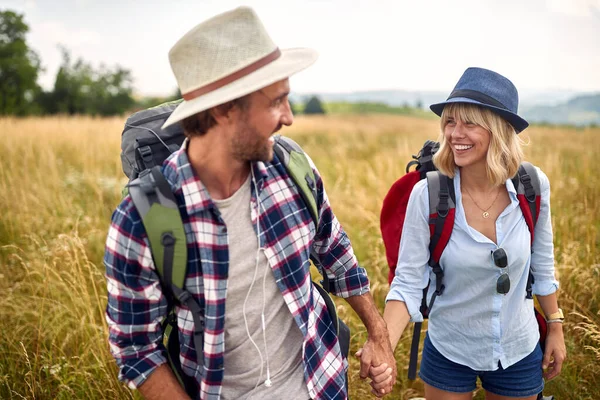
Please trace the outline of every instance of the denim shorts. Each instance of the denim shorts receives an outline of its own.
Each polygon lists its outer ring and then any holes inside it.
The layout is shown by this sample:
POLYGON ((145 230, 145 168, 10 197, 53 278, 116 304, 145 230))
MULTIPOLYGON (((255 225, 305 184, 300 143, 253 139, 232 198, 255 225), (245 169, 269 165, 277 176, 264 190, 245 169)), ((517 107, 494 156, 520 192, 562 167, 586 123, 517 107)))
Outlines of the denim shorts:
POLYGON ((463 365, 450 361, 437 351, 427 335, 425 339, 419 376, 427 384, 443 391, 461 393, 470 392, 476 389, 476 382, 479 377, 485 390, 498 395, 510 397, 528 397, 542 392, 544 385, 542 373, 542 364, 543 354, 539 342, 533 352, 515 364, 505 369, 501 367, 495 371, 477 371, 463 365))

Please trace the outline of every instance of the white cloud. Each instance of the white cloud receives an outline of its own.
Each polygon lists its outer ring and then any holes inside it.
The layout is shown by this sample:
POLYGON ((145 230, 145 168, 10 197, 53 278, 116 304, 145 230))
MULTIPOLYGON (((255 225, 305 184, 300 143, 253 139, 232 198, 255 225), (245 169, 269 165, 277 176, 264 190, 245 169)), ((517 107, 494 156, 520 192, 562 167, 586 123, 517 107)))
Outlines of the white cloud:
POLYGON ((25 0, 24 4, 24 8, 29 11, 37 8, 37 4, 35 0, 25 0))
POLYGON ((557 13, 575 17, 593 17, 600 9, 600 0, 547 0, 547 4, 550 11, 557 13))
POLYGON ((102 36, 95 32, 86 30, 70 30, 63 24, 55 21, 41 22, 36 28, 37 33, 47 41, 64 45, 69 48, 74 47, 79 47, 83 45, 99 44, 102 36))

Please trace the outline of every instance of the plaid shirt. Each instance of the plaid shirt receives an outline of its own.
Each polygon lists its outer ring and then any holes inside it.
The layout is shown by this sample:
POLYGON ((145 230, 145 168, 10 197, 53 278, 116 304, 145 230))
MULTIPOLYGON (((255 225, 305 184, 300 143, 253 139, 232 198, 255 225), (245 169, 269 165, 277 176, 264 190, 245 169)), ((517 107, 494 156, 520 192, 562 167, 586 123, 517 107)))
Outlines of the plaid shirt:
MULTIPOLYGON (((311 283, 309 257, 311 253, 329 277, 332 293, 343 298, 368 293, 369 284, 365 269, 358 266, 349 240, 332 211, 319 174, 311 161, 317 182, 320 223, 317 229, 295 185, 278 159, 269 163, 255 162, 252 166, 256 182, 252 187, 251 216, 253 224, 261 223, 260 241, 286 303, 303 336, 303 359, 305 382, 312 399, 346 399, 345 374, 349 363, 342 356, 333 325, 324 301, 311 283), (262 210, 257 220, 257 196, 261 196, 262 210)), ((204 348, 199 366, 193 340, 193 321, 189 308, 176 306, 180 336, 180 359, 184 373, 195 378, 198 385, 200 399, 216 399, 220 397, 224 368, 223 364, 225 307, 228 279, 228 239, 225 226, 206 189, 194 173, 187 156, 185 145, 165 162, 162 169, 178 201, 188 243, 188 262, 185 286, 205 312, 204 348)), ((153 261, 148 239, 138 213, 127 195, 113 214, 107 240, 104 260, 108 286, 107 318, 111 351, 120 368, 119 379, 126 382, 130 388, 136 388, 160 365, 166 362, 166 352, 162 344, 161 322, 167 313, 167 304, 153 261)))

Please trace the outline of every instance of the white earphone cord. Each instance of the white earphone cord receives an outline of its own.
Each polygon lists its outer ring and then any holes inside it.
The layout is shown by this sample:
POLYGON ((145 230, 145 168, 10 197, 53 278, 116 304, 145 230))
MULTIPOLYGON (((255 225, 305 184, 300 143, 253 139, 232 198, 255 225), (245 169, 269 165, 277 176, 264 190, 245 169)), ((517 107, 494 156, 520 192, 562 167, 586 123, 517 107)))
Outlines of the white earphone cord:
MULTIPOLYGON (((260 349, 252 338, 250 333, 246 315, 246 305, 253 287, 257 275, 260 252, 265 250, 261 245, 260 238, 261 234, 260 227, 260 213, 262 204, 257 192, 257 207, 258 211, 257 220, 257 235, 258 247, 255 259, 255 268, 254 275, 246 296, 243 306, 243 314, 245 326, 248 337, 258 352, 260 358, 261 370, 255 386, 252 391, 256 390, 262 378, 264 360, 260 349)), ((261 324, 263 336, 263 341, 265 349, 266 367, 266 372, 267 378, 264 382, 266 387, 271 387, 272 383, 270 377, 270 373, 268 353, 266 337, 266 326, 264 314, 266 303, 266 279, 268 268, 268 263, 267 261, 263 276, 263 297, 261 317, 261 324)), ((253 169, 251 167, 252 183, 256 186, 253 169)))

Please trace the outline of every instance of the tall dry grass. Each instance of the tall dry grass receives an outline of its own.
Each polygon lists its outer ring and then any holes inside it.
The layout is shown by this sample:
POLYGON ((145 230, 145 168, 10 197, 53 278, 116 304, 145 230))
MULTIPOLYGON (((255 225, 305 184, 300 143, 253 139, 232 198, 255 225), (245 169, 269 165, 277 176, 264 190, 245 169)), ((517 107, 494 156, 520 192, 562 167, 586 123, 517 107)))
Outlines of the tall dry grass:
MULTIPOLYGON (((115 366, 106 343, 107 331, 103 316, 106 299, 102 254, 107 225, 112 211, 120 199, 120 190, 126 181, 120 168, 119 149, 123 119, 61 118, 0 119, 0 342, 0 399, 125 399, 139 397, 117 382, 115 366)), ((527 158, 545 171, 551 180, 556 263, 561 283, 560 302, 567 315, 566 332, 569 355, 562 375, 548 385, 547 391, 561 399, 595 399, 600 387, 600 263, 597 251, 600 247, 600 168, 595 155, 600 146, 600 130, 532 127, 522 135, 532 143, 526 149, 527 158)), ((375 299, 382 310, 387 290, 387 269, 378 223, 381 202, 391 184, 404 173, 405 164, 427 138, 436 138, 437 122, 404 117, 358 116, 299 118, 286 132, 304 146, 320 169, 335 211, 348 233, 361 263, 368 270, 375 299)), ((422 392, 422 383, 405 380, 410 335, 406 334, 395 351, 399 369, 399 381, 391 398, 408 399, 422 392)), ((356 350, 366 338, 366 333, 351 308, 338 301, 343 316, 353 331, 352 350, 356 350)), ((369 387, 359 379, 356 361, 351 361, 351 396, 355 399, 371 398, 369 387)), ((482 398, 480 390, 474 397, 482 398)))

